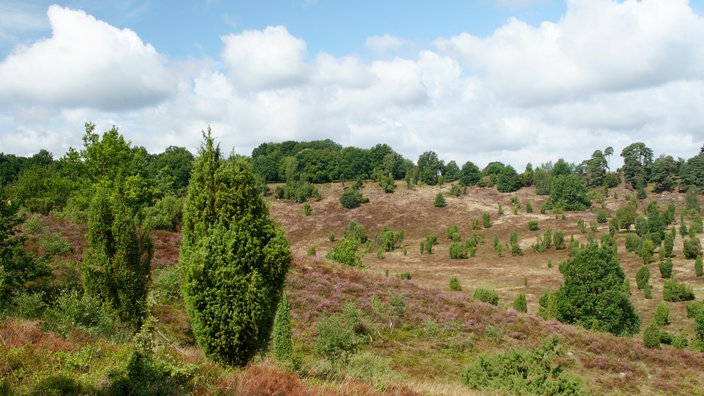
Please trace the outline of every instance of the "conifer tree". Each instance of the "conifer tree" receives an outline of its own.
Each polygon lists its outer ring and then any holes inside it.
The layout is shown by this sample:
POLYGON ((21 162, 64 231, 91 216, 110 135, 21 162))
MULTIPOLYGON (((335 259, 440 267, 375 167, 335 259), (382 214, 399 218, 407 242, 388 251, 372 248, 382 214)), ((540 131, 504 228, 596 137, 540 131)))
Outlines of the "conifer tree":
POLYGON ((292 334, 290 320, 290 305, 288 301, 287 294, 283 291, 276 313, 274 322, 273 339, 273 353, 277 360, 284 363, 292 362, 291 361, 293 354, 293 349, 292 334))
POLYGON ((288 240, 284 237, 283 232, 268 215, 268 209, 259 192, 255 177, 247 160, 237 157, 223 158, 219 148, 208 130, 195 161, 183 213, 183 236, 180 254, 180 264, 184 279, 182 286, 184 297, 196 340, 208 357, 225 364, 241 366, 246 365, 254 355, 268 346, 277 306, 291 260, 288 240))
POLYGON ((88 241, 89 245, 84 261, 84 275, 86 292, 101 299, 117 313, 120 319, 136 327, 140 326, 146 312, 146 301, 147 289, 150 278, 150 263, 152 255, 152 247, 148 233, 142 233, 136 227, 127 207, 121 199, 111 196, 109 191, 102 189, 95 194, 90 206, 88 225, 88 241))

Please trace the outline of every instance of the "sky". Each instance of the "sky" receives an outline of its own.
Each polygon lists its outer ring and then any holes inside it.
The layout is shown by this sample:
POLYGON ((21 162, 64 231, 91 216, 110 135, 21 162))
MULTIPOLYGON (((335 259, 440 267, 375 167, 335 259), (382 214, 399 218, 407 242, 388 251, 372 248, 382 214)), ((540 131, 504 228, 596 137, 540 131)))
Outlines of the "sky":
POLYGON ((424 151, 435 151, 443 161, 473 162, 482 167, 492 161, 501 161, 521 171, 527 163, 538 165, 561 158, 579 164, 597 150, 613 147, 612 167, 618 166, 620 150, 634 142, 645 142, 654 152, 687 159, 698 153, 704 142, 704 0, 458 0, 452 1, 372 0, 202 0, 48 1, 1 0, 0 13, 0 152, 26 156, 47 148, 58 159, 71 147, 81 148, 85 122, 93 122, 101 132, 115 125, 132 144, 158 154, 171 145, 185 147, 195 153, 208 126, 225 151, 247 155, 262 142, 303 141, 329 138, 345 146, 368 148, 383 142, 414 162, 424 151))

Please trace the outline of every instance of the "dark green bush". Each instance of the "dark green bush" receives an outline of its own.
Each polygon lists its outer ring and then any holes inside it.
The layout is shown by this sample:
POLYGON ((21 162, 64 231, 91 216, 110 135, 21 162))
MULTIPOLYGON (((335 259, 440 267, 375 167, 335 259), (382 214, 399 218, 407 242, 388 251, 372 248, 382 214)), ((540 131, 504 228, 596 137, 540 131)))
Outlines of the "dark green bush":
POLYGON ((672 279, 667 279, 669 280, 665 281, 663 292, 663 300, 673 302, 689 301, 694 300, 694 294, 692 290, 691 286, 684 283, 680 283, 672 279))
POLYGON ((527 312, 527 301, 525 293, 520 293, 516 298, 513 303, 513 307, 516 311, 521 312, 527 312))
POLYGON ((536 220, 532 220, 528 221, 528 229, 531 231, 537 231, 539 228, 538 221, 536 220))
POLYGON ((468 248, 464 243, 460 242, 452 242, 449 248, 449 254, 451 259, 464 259, 468 258, 468 248))
POLYGON ((498 305, 499 297, 496 291, 488 289, 482 288, 481 287, 476 289, 473 295, 473 299, 494 305, 498 305))
POLYGON ((646 328, 643 333, 643 343, 646 348, 653 349, 660 349, 660 331, 656 323, 652 322, 646 328))
POLYGON ((459 281, 457 277, 452 277, 449 282, 449 284, 450 290, 455 291, 460 291, 463 289, 462 288, 459 281))
POLYGON ((650 268, 644 265, 640 267, 636 273, 636 279, 637 287, 638 289, 642 289, 648 284, 650 276, 650 268))
POLYGON ((443 195, 441 192, 438 192, 435 198, 434 205, 436 207, 444 207, 447 205, 443 195))
POLYGON ((701 243, 699 239, 690 237, 683 241, 683 253, 686 259, 695 259, 701 252, 701 243))
POLYGON ((666 279, 672 278, 672 274, 673 264, 671 259, 667 259, 662 261, 659 263, 659 269, 661 274, 661 278, 666 279))
POLYGON ((654 320, 657 325, 663 326, 669 324, 669 307, 667 303, 663 301, 657 305, 654 315, 654 320))
POLYGON ((464 373, 464 382, 468 385, 483 392, 494 393, 548 395, 584 395, 581 380, 563 371, 562 365, 557 362, 562 353, 558 346, 559 341, 558 337, 552 337, 540 348, 536 348, 530 351, 518 351, 510 349, 504 353, 490 356, 483 354, 464 373))
POLYGON ((343 193, 339 200, 343 208, 350 209, 354 208, 359 207, 363 199, 361 193, 354 191, 350 191, 348 190, 343 193))
POLYGON ((703 261, 702 256, 703 255, 699 254, 696 259, 695 262, 695 275, 698 277, 702 277, 700 276, 704 275, 704 270, 702 262, 703 261))
POLYGON ((411 280, 411 276, 410 272, 408 272, 398 273, 397 277, 402 280, 411 280))
POLYGON ((602 224, 607 223, 607 213, 605 210, 601 209, 597 211, 597 222, 602 224))

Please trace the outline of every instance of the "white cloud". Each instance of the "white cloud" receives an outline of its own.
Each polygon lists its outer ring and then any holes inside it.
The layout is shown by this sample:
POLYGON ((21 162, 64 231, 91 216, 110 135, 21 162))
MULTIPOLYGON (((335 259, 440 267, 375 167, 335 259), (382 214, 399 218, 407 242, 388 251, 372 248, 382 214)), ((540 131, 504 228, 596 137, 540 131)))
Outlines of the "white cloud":
POLYGON ((253 30, 247 30, 242 33, 226 35, 221 38, 225 46, 221 55, 229 70, 229 75, 235 83, 238 88, 250 90, 259 90, 299 84, 303 83, 307 78, 307 66, 305 62, 306 50, 305 41, 291 36, 284 26, 266 27, 263 31, 253 30))
POLYGON ((393 35, 385 34, 386 35, 368 37, 366 41, 366 47, 372 51, 377 54, 382 55, 395 52, 400 50, 408 44, 403 40, 393 35))
MULTIPOLYGON (((283 25, 223 36, 220 59, 199 59, 186 63, 167 62, 131 31, 116 29, 81 13, 52 6, 51 12, 76 19, 71 25, 60 17, 52 17, 53 37, 18 50, 0 65, 0 83, 11 91, 0 95, 9 110, 0 109, 0 130, 14 131, 20 138, 0 134, 0 146, 6 151, 48 148, 53 151, 80 144, 83 122, 92 121, 105 130, 115 123, 131 142, 157 152, 172 144, 195 149, 201 139, 200 131, 210 125, 227 152, 233 145, 238 153, 246 154, 263 141, 327 139, 362 148, 385 142, 414 162, 423 151, 434 150, 445 161, 454 160, 461 165, 469 159, 481 166, 497 159, 521 171, 527 162, 537 165, 560 158, 579 163, 597 149, 613 146, 617 152, 634 141, 643 141, 657 152, 688 158, 696 153, 704 140, 704 23, 683 0, 568 0, 566 14, 558 21, 532 26, 513 18, 483 39, 466 33, 436 41, 433 47, 410 51, 403 40, 390 35, 368 39, 368 48, 381 51, 371 60, 356 55, 336 56, 321 52, 309 57, 305 40, 291 35, 283 25), (122 91, 148 99, 128 111, 120 110, 115 99, 122 91), (76 75, 90 75, 101 88, 88 95, 76 75), (118 65, 132 77, 103 78, 118 65), (92 33, 78 45, 69 40, 76 31, 92 33), (21 63, 32 70, 29 76, 7 66, 21 63), (154 77, 154 68, 170 82, 147 85, 165 80, 154 77), (91 51, 103 54, 97 60, 85 55, 91 51), (30 81, 22 84, 10 81, 10 76, 30 81), (7 104, 19 96, 22 103, 7 104)), ((620 162, 615 154, 612 167, 620 162)))
POLYGON ((30 47, 19 47, 0 64, 0 101, 23 101, 63 107, 88 107, 109 110, 138 108, 160 101, 173 90, 164 58, 150 45, 145 45, 134 32, 128 29, 119 30, 80 11, 72 10, 54 5, 47 10, 53 37, 33 43, 30 47))

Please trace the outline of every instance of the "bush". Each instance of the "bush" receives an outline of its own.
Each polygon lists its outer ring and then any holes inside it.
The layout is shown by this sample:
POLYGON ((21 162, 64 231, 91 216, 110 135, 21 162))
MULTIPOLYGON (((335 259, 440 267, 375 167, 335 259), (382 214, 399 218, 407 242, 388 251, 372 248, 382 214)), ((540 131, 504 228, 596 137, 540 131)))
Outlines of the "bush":
POLYGON ((452 277, 449 282, 449 284, 450 290, 455 291, 462 291, 462 288, 459 281, 457 277, 452 277))
POLYGON ((163 269, 154 280, 152 292, 157 300, 165 303, 178 300, 182 298, 181 286, 182 276, 180 269, 175 265, 163 269))
POLYGON ((669 307, 667 303, 663 301, 657 305, 654 315, 654 319, 656 324, 662 326, 669 324, 669 307))
POLYGON ((646 327, 643 333, 643 343, 646 348, 653 349, 660 349, 660 331, 657 325, 653 322, 646 327))
POLYGON ((663 299, 666 301, 675 302, 690 301, 695 299, 694 294, 691 287, 683 283, 680 283, 672 279, 670 279, 665 282, 663 292, 663 299))
POLYGON ((652 299, 652 288, 650 284, 649 283, 645 285, 643 289, 644 293, 644 298, 647 299, 652 299))
POLYGON ((661 274, 661 278, 666 279, 670 279, 672 275, 673 264, 671 259, 667 259, 662 261, 659 263, 659 269, 661 274))
POLYGON ((516 232, 512 232, 510 238, 511 252, 512 256, 521 256, 524 254, 523 253, 518 242, 518 237, 516 232))
POLYGON ((409 272, 398 273, 397 277, 402 280, 411 280, 412 277, 411 276, 410 272, 409 272))
POLYGON ((566 248, 565 240, 563 231, 555 231, 554 235, 553 236, 553 243, 556 251, 557 250, 562 250, 566 248))
POLYGON ((486 211, 485 210, 482 214, 482 224, 483 228, 490 228, 491 226, 490 213, 486 211))
POLYGON ((683 240, 683 253, 686 259, 695 259, 701 252, 701 243, 699 239, 690 237, 690 238, 683 240))
POLYGON ((401 244, 404 238, 404 231, 394 232, 387 226, 383 226, 379 233, 375 237, 375 245, 381 249, 386 252, 390 252, 401 246, 401 244))
POLYGON ((362 253, 358 251, 359 242, 355 239, 346 237, 330 248, 325 257, 338 263, 348 265, 354 267, 361 267, 362 265, 361 261, 362 253))
POLYGON ((634 252, 640 254, 642 247, 642 239, 638 235, 630 233, 626 235, 625 242, 625 247, 628 252, 634 252))
POLYGON ((537 231, 539 228, 538 221, 536 220, 530 220, 528 223, 528 227, 529 231, 537 231))
POLYGON ((458 185, 453 183, 448 194, 456 197, 460 195, 461 195, 462 191, 458 185))
POLYGON ((436 207, 444 207, 447 205, 443 195, 441 192, 438 192, 435 198, 434 205, 436 207))
POLYGON ((617 187, 620 183, 620 179, 618 174, 614 173, 609 173, 604 176, 603 182, 604 184, 607 188, 612 188, 617 187))
POLYGON ((181 224, 182 219, 183 199, 177 197, 173 195, 166 195, 155 203, 153 207, 147 207, 142 210, 142 218, 143 216, 142 227, 148 229, 157 229, 175 231, 181 224))
POLYGON ((466 371, 464 375, 464 382, 468 385, 483 392, 494 393, 550 395, 579 395, 584 394, 581 383, 578 378, 564 372, 561 365, 554 362, 562 356, 562 352, 558 348, 559 339, 553 336, 540 348, 535 348, 531 351, 518 351, 510 349, 504 353, 490 356, 482 354, 466 371))
POLYGON ((358 342, 357 337, 352 329, 344 323, 338 316, 330 316, 320 321, 317 326, 318 334, 314 343, 314 350, 323 356, 334 365, 340 362, 347 363, 352 355, 358 351, 358 342))
POLYGON ((547 292, 539 297, 539 307, 537 315, 545 319, 556 319, 557 315, 557 307, 558 309, 557 300, 557 296, 555 292, 547 292))
POLYGON ((527 202, 526 205, 526 213, 533 213, 533 208, 531 203, 529 202, 527 202))
POLYGON ((597 211, 597 222, 602 224, 607 223, 607 213, 605 210, 601 209, 597 211))
POLYGON ((344 234, 344 238, 347 238, 355 241, 359 244, 364 244, 367 240, 367 236, 365 227, 361 224, 357 223, 354 221, 350 221, 346 229, 344 234))
POLYGON ((636 279, 637 287, 638 289, 642 289, 648 284, 650 276, 650 270, 648 266, 642 265, 638 270, 636 274, 636 279))
POLYGON ((473 299, 494 305, 498 305, 499 297, 496 291, 488 289, 482 288, 477 288, 473 295, 473 299))
POLYGON ((343 208, 350 209, 354 208, 359 207, 363 200, 361 193, 354 191, 350 191, 348 190, 343 193, 339 200, 343 208))
POLYGON ((449 254, 451 259, 464 259, 468 258, 468 249, 464 243, 460 242, 453 242, 449 248, 449 254))
POLYGON ((316 245, 311 245, 307 250, 307 255, 310 256, 316 256, 317 252, 317 250, 316 245))
POLYGON ((703 255, 699 254, 696 259, 695 262, 695 274, 697 277, 701 277, 704 273, 704 269, 702 263, 702 256, 703 255))
POLYGON ((527 301, 525 293, 520 293, 516 298, 513 303, 513 307, 516 311, 525 313, 526 311, 527 313, 527 301))

